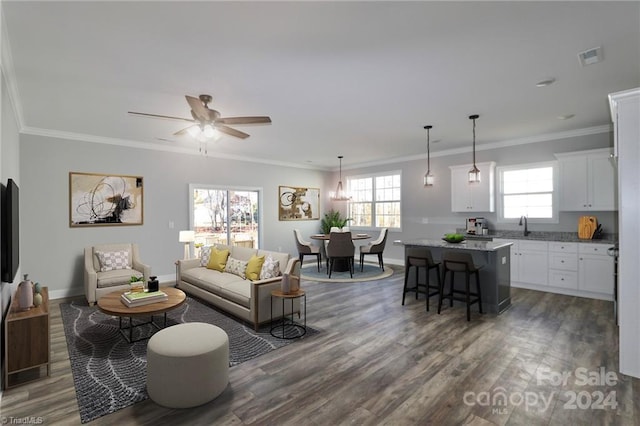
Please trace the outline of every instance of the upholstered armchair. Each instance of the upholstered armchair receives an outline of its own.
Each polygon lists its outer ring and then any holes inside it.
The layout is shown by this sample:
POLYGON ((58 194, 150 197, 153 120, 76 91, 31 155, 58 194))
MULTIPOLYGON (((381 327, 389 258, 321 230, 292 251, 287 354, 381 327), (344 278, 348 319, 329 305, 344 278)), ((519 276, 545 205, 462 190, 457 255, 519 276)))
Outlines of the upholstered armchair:
POLYGON ((317 246, 309 242, 305 241, 302 237, 299 229, 294 229, 294 233, 298 252, 300 264, 304 263, 303 262, 304 256, 315 256, 317 260, 317 264, 318 272, 320 271, 321 257, 320 247, 317 246))
POLYGON ((384 271, 383 254, 384 248, 385 248, 388 231, 388 228, 383 228, 380 233, 379 237, 374 241, 366 245, 360 246, 360 261, 361 273, 363 270, 363 261, 365 255, 374 254, 378 256, 378 260, 380 268, 384 271))
POLYGON ((94 305, 99 298, 108 293, 116 291, 123 291, 129 289, 129 283, 132 276, 143 277, 145 284, 149 279, 151 272, 151 267, 143 263, 140 259, 138 245, 134 243, 124 243, 120 244, 107 244, 88 247, 84 248, 84 278, 85 296, 90 306, 94 305))

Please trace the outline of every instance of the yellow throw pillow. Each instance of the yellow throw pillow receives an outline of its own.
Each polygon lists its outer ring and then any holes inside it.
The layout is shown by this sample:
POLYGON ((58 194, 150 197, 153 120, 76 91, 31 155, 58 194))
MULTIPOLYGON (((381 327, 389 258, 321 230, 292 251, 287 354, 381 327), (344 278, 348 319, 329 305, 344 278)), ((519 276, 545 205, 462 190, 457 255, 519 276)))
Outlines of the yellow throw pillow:
POLYGON ((264 255, 260 256, 253 255, 249 260, 246 269, 245 274, 248 279, 254 281, 259 279, 263 263, 264 263, 265 257, 264 255))
POLYGON ((224 272, 228 256, 229 256, 229 249, 219 250, 214 247, 211 251, 209 262, 206 268, 224 272))

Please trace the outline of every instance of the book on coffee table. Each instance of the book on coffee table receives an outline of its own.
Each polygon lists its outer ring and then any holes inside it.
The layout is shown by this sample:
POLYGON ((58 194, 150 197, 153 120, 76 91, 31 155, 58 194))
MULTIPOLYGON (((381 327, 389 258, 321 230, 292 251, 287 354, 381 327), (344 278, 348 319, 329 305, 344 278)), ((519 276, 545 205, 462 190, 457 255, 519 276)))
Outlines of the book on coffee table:
POLYGON ((144 305, 168 300, 167 294, 161 291, 157 291, 155 292, 126 292, 122 294, 121 299, 124 304, 129 307, 141 306, 144 305))

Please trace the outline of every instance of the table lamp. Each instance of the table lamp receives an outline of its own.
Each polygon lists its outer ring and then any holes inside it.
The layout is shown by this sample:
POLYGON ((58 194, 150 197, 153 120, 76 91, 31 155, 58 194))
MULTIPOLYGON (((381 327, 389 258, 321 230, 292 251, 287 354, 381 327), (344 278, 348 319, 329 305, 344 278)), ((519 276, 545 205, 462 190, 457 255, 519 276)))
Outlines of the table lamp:
POLYGON ((179 242, 183 243, 185 244, 184 249, 184 259, 190 259, 190 243, 195 241, 195 231, 189 230, 184 230, 179 232, 179 242))

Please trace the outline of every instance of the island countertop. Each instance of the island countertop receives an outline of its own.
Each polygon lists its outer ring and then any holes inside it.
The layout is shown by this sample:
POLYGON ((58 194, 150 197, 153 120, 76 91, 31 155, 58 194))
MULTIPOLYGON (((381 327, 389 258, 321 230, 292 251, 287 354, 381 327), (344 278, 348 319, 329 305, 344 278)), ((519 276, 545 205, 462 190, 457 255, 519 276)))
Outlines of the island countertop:
POLYGON ((440 248, 482 251, 488 252, 491 251, 495 251, 504 247, 512 246, 513 242, 498 241, 500 242, 487 241, 466 240, 460 243, 449 243, 443 240, 431 239, 414 239, 412 240, 395 240, 393 245, 412 246, 418 246, 440 248))

